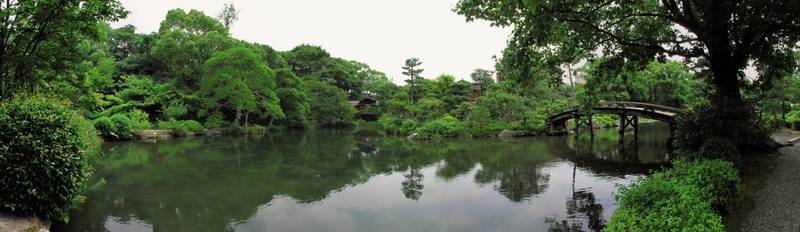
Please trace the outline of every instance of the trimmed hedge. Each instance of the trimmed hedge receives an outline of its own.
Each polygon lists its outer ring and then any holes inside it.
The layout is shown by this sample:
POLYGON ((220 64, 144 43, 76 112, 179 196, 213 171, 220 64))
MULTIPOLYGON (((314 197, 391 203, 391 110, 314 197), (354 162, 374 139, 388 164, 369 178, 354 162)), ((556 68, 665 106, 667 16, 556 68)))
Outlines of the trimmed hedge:
POLYGON ((618 208, 604 231, 725 231, 720 213, 730 212, 740 199, 738 171, 731 162, 720 160, 702 160, 693 162, 676 161, 672 169, 654 173, 628 186, 621 187, 617 195, 618 208))
POLYGON ((100 142, 91 123, 69 108, 67 103, 41 97, 22 97, 0 103, 0 166, 0 209, 22 216, 36 216, 40 218, 54 220, 67 220, 69 210, 78 206, 83 200, 81 193, 91 172, 88 160, 95 155, 100 142))

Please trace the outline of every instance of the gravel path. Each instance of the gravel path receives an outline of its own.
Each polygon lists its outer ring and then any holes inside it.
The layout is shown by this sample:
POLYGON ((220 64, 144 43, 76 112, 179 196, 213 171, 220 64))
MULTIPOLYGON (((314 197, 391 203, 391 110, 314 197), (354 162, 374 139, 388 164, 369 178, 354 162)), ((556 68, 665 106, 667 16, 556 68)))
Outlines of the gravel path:
MULTIPOLYGON (((743 231, 775 231, 800 232, 800 142, 795 142, 795 146, 790 146, 784 147, 779 150, 782 155, 778 156, 772 173, 767 174, 763 187, 756 195, 754 202, 754 207, 745 218, 743 222, 743 231)), ((778 132, 773 137, 778 143, 785 143, 794 139, 800 137, 800 133, 784 132, 778 132)))

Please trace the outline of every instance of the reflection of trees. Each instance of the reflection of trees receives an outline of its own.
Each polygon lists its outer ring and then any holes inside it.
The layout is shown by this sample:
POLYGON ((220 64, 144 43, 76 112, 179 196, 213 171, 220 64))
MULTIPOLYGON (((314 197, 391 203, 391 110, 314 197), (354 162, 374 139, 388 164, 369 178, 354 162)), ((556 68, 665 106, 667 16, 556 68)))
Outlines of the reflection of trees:
POLYGON ((412 200, 419 200, 422 195, 422 190, 424 187, 422 183, 424 177, 419 168, 411 168, 408 173, 404 174, 405 179, 402 183, 402 190, 405 197, 412 200))
MULTIPOLYGON (((107 182, 106 186, 89 194, 90 201, 80 211, 73 214, 75 219, 71 226, 90 231, 103 231, 106 218, 110 216, 124 220, 135 218, 151 223, 156 231, 228 231, 230 225, 250 218, 261 206, 270 202, 277 196, 288 196, 301 203, 311 203, 327 198, 329 194, 367 181, 374 175, 402 173, 402 192, 408 199, 419 200, 424 190, 422 169, 436 164, 436 176, 447 182, 476 169, 474 180, 479 183, 492 186, 505 197, 516 202, 526 200, 547 190, 550 176, 542 168, 542 164, 555 159, 550 154, 569 153, 574 151, 556 142, 545 142, 543 138, 502 141, 492 139, 460 141, 411 143, 403 138, 376 137, 333 131, 313 131, 278 135, 266 135, 260 138, 232 137, 181 139, 154 143, 116 143, 106 148, 106 155, 96 162, 96 178, 104 178, 107 182), (89 222, 80 218, 93 218, 89 222)), ((582 207, 590 203, 594 198, 578 194, 574 205, 582 207)), ((590 208, 576 212, 591 212, 590 208)))
POLYGON ((596 203, 596 199, 593 193, 585 189, 575 190, 575 177, 577 169, 577 166, 573 166, 572 185, 572 193, 566 202, 567 216, 566 218, 559 221, 554 217, 546 218, 545 222, 549 225, 549 231, 557 232, 566 231, 583 231, 584 227, 583 223, 588 222, 588 228, 593 231, 601 231, 605 225, 605 221, 603 215, 603 208, 601 204, 596 203))
POLYGON ((626 136, 624 140, 620 140, 616 130, 597 130, 594 138, 585 132, 579 136, 552 137, 545 139, 550 151, 557 156, 571 161, 581 167, 589 170, 594 173, 616 176, 632 173, 639 173, 644 174, 651 170, 659 168, 668 162, 669 154, 666 143, 670 130, 664 125, 653 123, 641 124, 639 139, 635 140, 632 136, 626 136))

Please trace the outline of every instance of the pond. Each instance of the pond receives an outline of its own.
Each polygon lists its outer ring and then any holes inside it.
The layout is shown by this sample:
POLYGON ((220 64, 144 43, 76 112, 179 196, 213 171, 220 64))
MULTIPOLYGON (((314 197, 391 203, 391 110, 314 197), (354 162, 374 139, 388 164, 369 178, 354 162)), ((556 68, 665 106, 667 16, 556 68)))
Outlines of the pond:
POLYGON ((154 142, 105 143, 103 156, 94 161, 95 171, 85 203, 71 214, 71 222, 52 226, 54 231, 548 231, 599 231, 616 209, 613 194, 619 184, 627 184, 651 170, 664 164, 669 157, 666 145, 668 130, 664 124, 642 124, 638 142, 634 142, 630 132, 621 143, 613 129, 600 130, 593 139, 585 134, 577 138, 573 136, 500 139, 460 139, 431 142, 410 142, 403 138, 371 135, 353 132, 322 130, 252 137, 203 137, 154 142))

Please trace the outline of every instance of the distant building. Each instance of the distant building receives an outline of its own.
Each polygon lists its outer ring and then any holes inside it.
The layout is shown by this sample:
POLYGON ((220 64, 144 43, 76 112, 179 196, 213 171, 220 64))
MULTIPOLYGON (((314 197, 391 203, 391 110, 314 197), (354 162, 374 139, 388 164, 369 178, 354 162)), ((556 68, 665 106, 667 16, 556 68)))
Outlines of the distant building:
POLYGON ((486 90, 486 88, 480 83, 472 83, 471 88, 471 98, 470 98, 473 103, 477 102, 477 100, 486 90))

